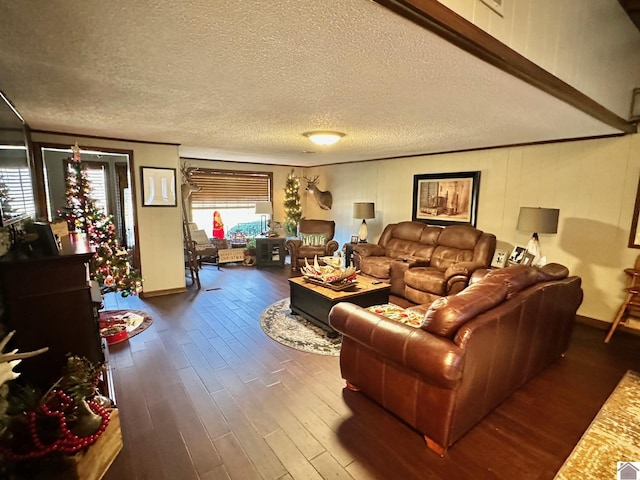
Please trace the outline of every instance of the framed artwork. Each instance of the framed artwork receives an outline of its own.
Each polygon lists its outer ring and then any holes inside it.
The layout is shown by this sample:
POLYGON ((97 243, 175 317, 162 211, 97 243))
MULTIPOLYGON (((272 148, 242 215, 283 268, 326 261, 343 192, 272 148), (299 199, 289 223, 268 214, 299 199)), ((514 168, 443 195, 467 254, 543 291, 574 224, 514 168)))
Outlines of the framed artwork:
POLYGON ((142 206, 149 206, 172 207, 177 206, 176 187, 176 168, 146 167, 142 166, 141 169, 142 191, 142 206))
POLYGON ((356 236, 351 236, 351 243, 357 243, 359 242, 359 238, 356 234, 356 236))
POLYGON ((496 249, 491 263, 491 267, 500 268, 504 268, 506 264, 507 258, 507 253, 509 253, 505 250, 502 250, 496 249))
POLYGON ((413 205, 412 220, 438 225, 467 224, 476 227, 480 174, 480 170, 470 172, 462 172, 414 175, 413 194, 413 205))
POLYGON ((509 257, 508 262, 511 264, 520 264, 524 258, 525 254, 527 254, 527 250, 526 247, 520 246, 516 246, 509 257))

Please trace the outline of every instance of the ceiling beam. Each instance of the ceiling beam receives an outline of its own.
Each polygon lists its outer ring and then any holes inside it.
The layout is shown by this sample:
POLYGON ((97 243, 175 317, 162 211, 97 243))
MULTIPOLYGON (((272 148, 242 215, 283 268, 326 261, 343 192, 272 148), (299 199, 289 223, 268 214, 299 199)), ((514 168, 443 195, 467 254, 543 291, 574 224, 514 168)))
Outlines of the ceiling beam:
POLYGON ((432 32, 465 51, 490 64, 530 84, 614 128, 626 133, 636 133, 636 124, 624 119, 573 87, 529 60, 436 0, 373 0, 377 3, 432 32))

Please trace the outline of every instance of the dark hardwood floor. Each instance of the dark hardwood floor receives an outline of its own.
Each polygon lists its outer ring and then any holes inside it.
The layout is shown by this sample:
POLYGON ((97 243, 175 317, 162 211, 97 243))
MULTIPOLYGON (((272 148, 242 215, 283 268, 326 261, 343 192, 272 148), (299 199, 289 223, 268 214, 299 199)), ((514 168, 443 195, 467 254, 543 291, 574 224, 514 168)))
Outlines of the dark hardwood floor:
POLYGON ((617 331, 609 345, 603 343, 605 332, 578 323, 567 355, 522 388, 451 448, 443 459, 426 449, 421 436, 360 394, 345 390, 337 358, 304 353, 280 345, 263 334, 258 323, 259 314, 270 304, 287 296, 290 267, 262 269, 233 265, 218 269, 206 265, 201 273, 203 289, 196 291, 193 287, 186 293, 142 300, 110 294, 105 298, 106 309, 143 309, 152 314, 155 323, 145 332, 110 349, 125 446, 105 477, 109 480, 146 479, 378 479, 551 479, 627 369, 640 370, 640 338, 617 331))

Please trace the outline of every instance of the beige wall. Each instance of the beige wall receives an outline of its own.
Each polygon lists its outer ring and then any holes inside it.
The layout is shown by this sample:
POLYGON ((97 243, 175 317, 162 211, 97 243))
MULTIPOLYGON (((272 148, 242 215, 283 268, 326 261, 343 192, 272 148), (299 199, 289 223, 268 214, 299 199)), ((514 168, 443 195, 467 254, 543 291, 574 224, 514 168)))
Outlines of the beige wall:
POLYGON ((532 232, 518 232, 516 228, 519 206, 552 207, 561 209, 558 235, 540 234, 541 247, 549 262, 563 263, 575 274, 583 278, 585 298, 579 314, 610 322, 623 297, 624 277, 622 270, 632 265, 640 251, 627 248, 628 239, 640 169, 640 135, 623 137, 420 157, 396 160, 337 165, 315 169, 321 176, 321 183, 333 193, 334 205, 330 212, 324 212, 310 202, 305 211, 306 217, 335 219, 337 226, 337 239, 341 245, 357 233, 360 220, 352 218, 352 202, 371 201, 376 203, 376 218, 368 221, 370 241, 377 241, 385 224, 411 219, 413 174, 480 170, 481 174, 477 228, 496 234, 499 248, 511 251, 514 245, 525 246, 532 232))
POLYGON ((498 15, 479 0, 438 0, 443 4, 541 67, 558 77, 624 118, 628 118, 633 88, 640 86, 640 33, 628 17, 617 0, 504 0, 504 17, 498 15))
MULTIPOLYGON (((640 170, 640 134, 623 137, 418 157, 404 159, 346 164, 308 169, 295 168, 296 175, 319 175, 319 189, 332 191, 333 207, 330 211, 321 210, 302 184, 300 191, 304 217, 334 219, 337 226, 336 238, 341 245, 356 234, 361 220, 352 218, 352 203, 360 201, 371 201, 376 203, 376 218, 368 221, 370 241, 376 242, 385 224, 411 219, 413 174, 480 170, 481 174, 477 228, 496 234, 499 248, 510 250, 516 245, 526 245, 531 233, 515 230, 520 205, 560 208, 560 222, 558 235, 540 235, 543 252, 549 260, 567 265, 573 273, 583 277, 585 299, 579 314, 610 322, 621 301, 625 279, 622 270, 632 265, 640 251, 626 248, 640 170)), ((150 292, 181 288, 185 286, 180 208, 140 207, 140 165, 180 168, 177 147, 92 139, 34 134, 34 141, 71 144, 78 140, 81 145, 106 148, 131 149, 134 153, 139 237, 145 291, 150 292)), ((272 171, 274 175, 274 220, 284 220, 284 185, 291 167, 189 160, 190 165, 226 169, 272 171)))
POLYGON ((33 133, 33 141, 41 142, 72 145, 77 141, 81 147, 110 148, 132 150, 134 162, 134 177, 137 199, 136 210, 142 275, 144 280, 143 290, 148 293, 185 288, 185 272, 183 258, 183 246, 180 207, 141 207, 141 195, 140 166, 159 166, 167 168, 176 168, 179 173, 178 146, 159 145, 69 136, 33 133))

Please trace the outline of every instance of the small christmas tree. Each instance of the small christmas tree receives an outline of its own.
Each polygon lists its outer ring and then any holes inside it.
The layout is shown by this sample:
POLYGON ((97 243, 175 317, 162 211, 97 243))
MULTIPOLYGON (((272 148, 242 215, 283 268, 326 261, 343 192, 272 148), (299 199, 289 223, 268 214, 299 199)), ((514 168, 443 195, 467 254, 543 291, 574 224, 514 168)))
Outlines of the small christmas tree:
POLYGON ((13 208, 11 205, 12 198, 11 198, 9 189, 4 181, 0 176, 0 204, 2 215, 6 217, 11 215, 13 212, 13 208))
POLYGON ((77 232, 86 233, 90 245, 95 248, 95 254, 91 261, 90 270, 91 278, 99 283, 103 291, 119 291, 123 297, 140 293, 142 286, 142 280, 138 272, 131 267, 127 250, 119 247, 115 226, 110 215, 106 215, 91 196, 91 186, 86 171, 82 168, 79 148, 77 144, 73 148, 73 154, 66 177, 67 212, 59 214, 68 221, 69 229, 77 232))
POLYGON ((300 183, 298 178, 294 174, 293 168, 287 177, 285 187, 285 198, 284 202, 285 216, 284 224, 287 231, 290 235, 296 235, 298 223, 302 216, 302 210, 300 204, 300 198, 299 191, 300 183))

